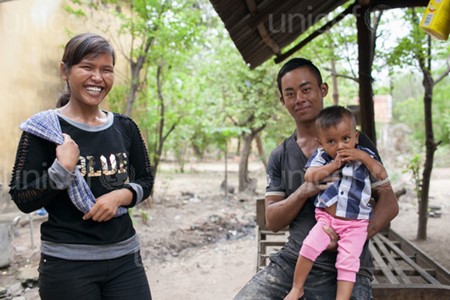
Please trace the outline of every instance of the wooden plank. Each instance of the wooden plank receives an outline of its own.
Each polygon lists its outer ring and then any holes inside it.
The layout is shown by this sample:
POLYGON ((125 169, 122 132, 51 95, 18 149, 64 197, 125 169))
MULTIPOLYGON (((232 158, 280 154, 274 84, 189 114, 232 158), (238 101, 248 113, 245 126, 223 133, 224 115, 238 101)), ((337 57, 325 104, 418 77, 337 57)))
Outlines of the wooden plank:
MULTIPOLYGON (((414 299, 431 300, 450 299, 450 285, 445 285, 450 279, 450 274, 444 268, 437 264, 423 252, 390 230, 388 230, 388 237, 380 233, 373 238, 369 244, 369 248, 374 258, 376 266, 373 283, 373 295, 375 300, 379 299, 384 300, 405 300, 414 299), (411 283, 413 279, 408 277, 416 277, 421 276, 425 282, 430 282, 430 284, 423 284, 411 283), (444 279, 441 284, 434 276, 437 275, 444 279), (385 279, 389 283, 384 283, 385 279)), ((268 263, 272 253, 278 251, 277 247, 282 247, 285 243, 289 234, 287 228, 275 233, 267 229, 265 225, 265 212, 264 199, 257 199, 257 224, 256 228, 257 248, 257 262, 256 271, 262 270, 268 263)))
POLYGON ((383 284, 373 285, 373 300, 408 300, 412 299, 429 300, 446 300, 450 299, 450 286, 440 285, 432 285, 426 284, 422 285, 418 284, 408 284, 395 285, 383 284))
POLYGON ((271 246, 278 246, 282 247, 285 243, 285 241, 277 241, 267 240, 263 240, 259 242, 261 243, 261 245, 266 247, 271 246))
POLYGON ((396 241, 396 244, 399 244, 403 252, 410 256, 414 257, 416 262, 423 267, 433 269, 435 270, 435 274, 432 275, 441 283, 446 285, 450 285, 450 272, 439 263, 431 258, 427 254, 416 247, 410 242, 402 238, 398 233, 389 228, 388 235, 389 240, 396 241))
POLYGON ((256 222, 259 227, 260 230, 267 230, 265 222, 265 200, 261 198, 256 200, 256 222))
POLYGON ((385 262, 376 248, 372 242, 370 242, 369 245, 369 250, 370 250, 375 261, 382 272, 384 276, 389 282, 391 284, 398 284, 400 283, 393 273, 392 272, 389 267, 385 262))
POLYGON ((420 266, 411 259, 399 248, 386 237, 383 235, 379 235, 380 239, 390 248, 397 253, 397 255, 401 256, 405 262, 409 264, 412 267, 417 270, 418 274, 425 280, 430 283, 440 285, 441 283, 435 278, 429 274, 420 266))
POLYGON ((391 265, 397 275, 401 280, 404 283, 409 284, 412 282, 411 281, 407 275, 405 274, 400 266, 397 262, 391 255, 389 251, 386 247, 383 242, 379 237, 380 233, 372 238, 372 241, 376 243, 379 249, 387 260, 389 264, 390 265, 391 265))
POLYGON ((286 233, 286 231, 282 231, 274 232, 267 230, 261 230, 260 233, 263 234, 272 236, 276 236, 285 235, 286 233))

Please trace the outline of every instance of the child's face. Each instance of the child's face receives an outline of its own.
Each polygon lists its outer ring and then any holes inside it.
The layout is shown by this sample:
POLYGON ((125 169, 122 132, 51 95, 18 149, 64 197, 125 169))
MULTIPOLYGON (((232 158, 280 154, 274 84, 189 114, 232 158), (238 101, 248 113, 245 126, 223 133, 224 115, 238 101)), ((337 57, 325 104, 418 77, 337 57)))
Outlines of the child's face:
POLYGON ((326 129, 322 128, 318 130, 318 141, 323 148, 325 152, 333 158, 337 155, 338 150, 347 149, 353 149, 358 142, 358 138, 359 134, 354 127, 352 120, 348 117, 344 117, 336 126, 332 126, 326 129))

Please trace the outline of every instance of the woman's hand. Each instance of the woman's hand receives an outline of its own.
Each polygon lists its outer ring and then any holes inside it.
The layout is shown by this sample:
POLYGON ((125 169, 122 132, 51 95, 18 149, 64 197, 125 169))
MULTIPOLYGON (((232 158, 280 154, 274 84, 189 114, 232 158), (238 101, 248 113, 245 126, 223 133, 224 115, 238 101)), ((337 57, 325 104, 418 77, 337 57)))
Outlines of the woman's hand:
POLYGON ((60 164, 69 171, 73 172, 79 160, 80 152, 77 144, 73 141, 69 135, 63 133, 64 138, 64 142, 56 147, 56 156, 60 164))
POLYGON ((89 212, 83 216, 83 220, 91 219, 97 222, 103 222, 108 221, 115 217, 117 213, 118 207, 127 205, 131 203, 133 195, 131 191, 125 188, 121 189, 115 190, 101 196, 96 199, 96 202, 89 212))

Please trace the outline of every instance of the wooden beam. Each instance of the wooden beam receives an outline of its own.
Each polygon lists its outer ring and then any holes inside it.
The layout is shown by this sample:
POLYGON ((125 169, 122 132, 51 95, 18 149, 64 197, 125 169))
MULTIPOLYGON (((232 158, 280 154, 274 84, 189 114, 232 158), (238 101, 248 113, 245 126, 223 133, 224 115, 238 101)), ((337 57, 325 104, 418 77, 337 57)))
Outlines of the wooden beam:
MULTIPOLYGON (((275 58, 275 62, 279 63, 283 61, 289 57, 309 43, 314 39, 322 34, 335 25, 347 15, 353 12, 356 8, 360 8, 361 5, 354 3, 341 13, 332 20, 327 23, 320 28, 315 31, 288 51, 280 55, 275 58)), ((398 8, 411 7, 422 7, 428 5, 428 0, 416 0, 410 1, 392 0, 372 0, 367 7, 367 12, 374 10, 386 10, 398 8)), ((259 23, 262 17, 266 16, 262 14, 256 19, 259 23)), ((254 21, 249 22, 249 26, 251 26, 256 22, 254 21)))
POLYGON ((275 59, 275 63, 279 63, 286 59, 302 48, 309 43, 314 39, 322 34, 328 30, 340 21, 347 15, 353 11, 354 5, 353 3, 351 6, 350 6, 332 20, 328 22, 318 29, 316 30, 311 34, 303 40, 286 52, 277 56, 275 59))
MULTIPOLYGON (((271 49, 273 53, 277 55, 280 54, 280 48, 278 44, 271 38, 266 28, 265 27, 263 22, 262 22, 257 25, 257 29, 260 36, 264 43, 271 49)), ((255 16, 257 13, 257 8, 256 3, 252 0, 245 0, 245 2, 249 11, 252 16, 255 16)))
MULTIPOLYGON (((258 11, 256 14, 252 15, 252 17, 247 24, 249 28, 253 29, 257 27, 257 26, 265 21, 269 14, 272 14, 276 9, 280 7, 280 1, 276 0, 272 0, 274 1, 269 2, 265 7, 258 11)), ((265 2, 264 2, 259 5, 264 5, 265 2)))
POLYGON ((369 9, 372 10, 382 9, 383 10, 400 8, 417 7, 426 7, 428 4, 429 0, 411 0, 407 1, 401 0, 371 0, 369 4, 369 9))

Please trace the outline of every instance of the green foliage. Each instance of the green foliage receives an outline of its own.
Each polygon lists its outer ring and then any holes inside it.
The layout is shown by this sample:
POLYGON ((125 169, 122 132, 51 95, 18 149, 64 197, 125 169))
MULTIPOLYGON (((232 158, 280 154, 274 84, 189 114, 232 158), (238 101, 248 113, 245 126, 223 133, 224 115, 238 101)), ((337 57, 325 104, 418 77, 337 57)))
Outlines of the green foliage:
MULTIPOLYGON (((65 5, 64 8, 68 13, 78 17, 86 17, 86 15, 82 9, 77 9, 72 7, 68 5, 65 5)), ((76 4, 80 4, 80 1, 71 1, 74 2, 76 4)))
MULTIPOLYGON (((180 1, 158 0, 72 0, 73 5, 67 10, 75 15, 85 17, 87 9, 99 14, 109 13, 115 20, 114 24, 98 22, 100 26, 118 28, 123 47, 118 48, 132 66, 141 56, 146 62, 137 79, 141 80, 133 110, 133 118, 139 125, 148 145, 152 162, 159 154, 175 157, 181 164, 192 153, 189 149, 194 149, 194 154, 201 158, 205 153, 216 153, 233 139, 258 128, 265 127, 261 135, 267 150, 273 149, 295 130, 295 124, 280 102, 276 82, 276 75, 280 66, 270 61, 251 71, 243 60, 208 1, 184 0, 180 1), (162 153, 156 151, 160 146, 164 149, 162 153)), ((351 104, 358 95, 356 31, 354 16, 348 16, 330 30, 299 51, 296 55, 310 59, 318 65, 325 81, 331 84, 331 59, 336 62, 341 105, 351 104)), ((389 61, 390 75, 400 79, 394 81, 395 91, 399 96, 394 97, 394 119, 411 126, 413 139, 424 141, 422 90, 416 91, 418 78, 405 82, 397 71, 408 66, 415 66, 414 53, 425 55, 426 36, 418 28, 409 27, 413 32, 400 41, 392 53, 377 52, 381 58, 375 60, 375 70, 380 73, 389 61), (420 51, 412 53, 411 49, 420 51)), ((433 105, 436 139, 449 144, 450 121, 448 103, 450 92, 444 87, 449 85, 448 81, 435 87, 433 105)), ((110 93, 108 101, 111 110, 124 112, 130 89, 130 77, 122 86, 116 85, 110 93)), ((448 55, 450 46, 436 48, 433 59, 448 55)), ((391 89, 380 81, 377 92, 388 93, 391 89)), ((314 26, 297 41, 302 39, 328 20, 323 19, 321 23, 314 26)), ((325 101, 326 107, 332 103, 331 90, 325 101)), ((414 18, 412 12, 404 18, 414 18)))
POLYGON ((146 225, 148 225, 148 223, 150 219, 149 213, 145 210, 141 209, 139 209, 140 214, 142 223, 146 225))
POLYGON ((405 25, 410 28, 409 34, 402 38, 400 40, 397 45, 390 54, 387 61, 390 65, 394 65, 399 67, 406 66, 417 66, 417 58, 420 57, 425 60, 428 58, 427 51, 427 44, 428 36, 424 31, 419 28, 418 24, 418 20, 420 20, 420 14, 415 10, 409 9, 405 11, 404 17, 405 21, 405 25))
MULTIPOLYGON (((417 25, 423 10, 412 10, 410 9, 405 11, 404 18, 406 27, 410 28, 410 33, 400 39, 398 44, 389 55, 387 61, 394 69, 397 79, 393 82, 394 86, 393 92, 394 96, 394 119, 399 122, 407 124, 412 130, 411 134, 414 140, 422 145, 425 143, 424 114, 422 75, 419 73, 418 58, 421 58, 425 62, 431 61, 431 73, 435 79, 441 75, 447 65, 444 61, 448 58, 450 51, 450 46, 431 40, 431 51, 429 54, 428 45, 429 36, 417 25), (414 72, 401 76, 397 76, 402 69, 407 69, 414 72)), ((433 97, 432 116, 434 136, 436 141, 441 141, 443 145, 450 143, 449 116, 448 100, 450 96, 450 92, 447 87, 450 82, 449 78, 433 86, 433 97)))
MULTIPOLYGON (((337 88, 339 95, 339 105, 345 105, 354 104, 355 100, 359 93, 358 76, 358 53, 355 20, 353 16, 347 16, 326 32, 315 38, 313 42, 308 44, 299 51, 296 55, 310 59, 318 66, 321 71, 324 82, 327 82, 329 86, 329 93, 325 100, 325 107, 333 104, 332 94, 333 90, 332 71, 332 60, 336 64, 337 88)), ((334 17, 331 16, 321 21, 298 38, 294 44, 302 40, 334 17)), ((338 9, 339 12, 343 9, 338 9)))
POLYGON ((224 36, 224 31, 212 27, 207 33, 208 37, 198 51, 199 55, 193 55, 190 60, 190 69, 191 75, 187 78, 190 91, 194 96, 192 100, 195 113, 191 127, 195 147, 200 153, 207 148, 207 143, 212 143, 221 149, 230 139, 264 126, 268 127, 269 122, 274 124, 275 116, 283 108, 279 103, 275 84, 276 72, 276 67, 270 62, 254 70, 250 70, 243 62, 241 57, 230 40, 224 36))
POLYGON ((405 172, 409 172, 411 173, 415 188, 414 187, 417 197, 417 199, 420 201, 422 193, 422 181, 421 170, 422 160, 420 155, 418 154, 414 154, 411 158, 406 168, 405 172))
POLYGON ((126 102, 127 96, 129 92, 129 87, 126 85, 121 85, 115 84, 110 92, 108 96, 108 105, 111 111, 121 112, 125 111, 126 106, 126 102))
POLYGON ((435 153, 435 158, 434 163, 436 167, 450 167, 450 155, 449 157, 450 149, 450 144, 445 144, 447 145, 440 145, 437 149, 435 153))
POLYGON ((448 88, 450 85, 450 77, 447 76, 445 80, 436 85, 433 91, 433 120, 435 137, 436 141, 440 141, 444 145, 450 145, 450 105, 449 107, 450 99, 450 89, 448 88))
MULTIPOLYGON (((419 95, 414 97, 410 97, 402 101, 396 101, 393 110, 393 115, 396 122, 407 124, 411 130, 410 138, 423 145, 425 144, 424 116, 424 112, 423 95, 419 95)), ((450 96, 445 83, 441 83, 443 84, 437 85, 433 93, 433 105, 432 109, 433 123, 433 128, 436 141, 440 141, 444 145, 450 145, 450 128, 449 124, 450 120, 450 110, 448 106, 448 100, 450 96)))
POLYGON ((415 140, 420 141, 421 145, 423 145, 425 140, 425 133, 423 124, 424 116, 424 107, 422 99, 418 98, 409 98, 401 102, 395 104, 393 114, 394 118, 397 122, 406 124, 410 127, 411 131, 411 137, 415 140))

